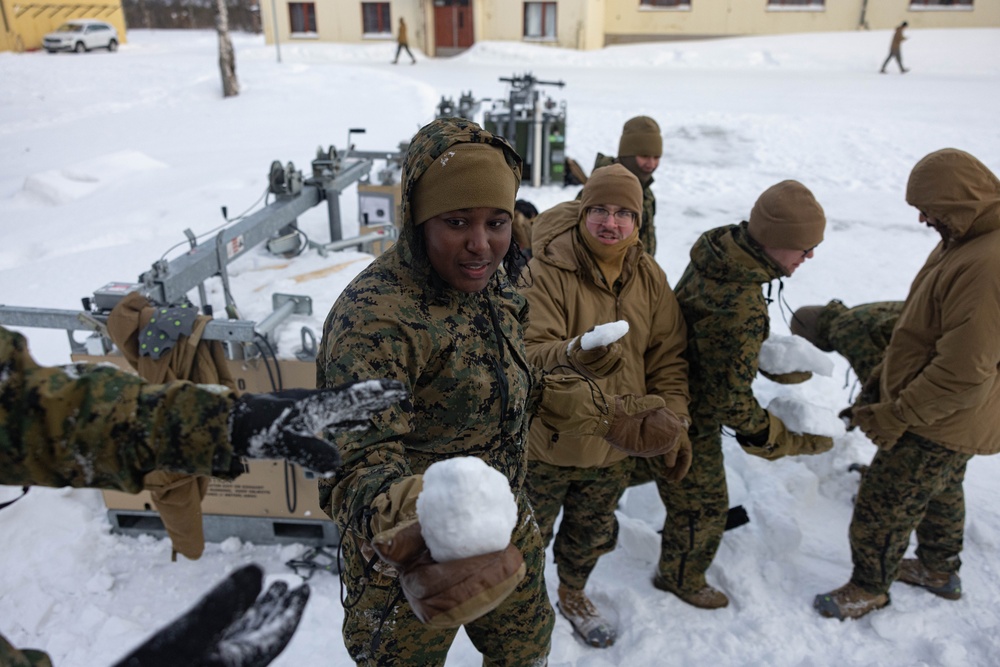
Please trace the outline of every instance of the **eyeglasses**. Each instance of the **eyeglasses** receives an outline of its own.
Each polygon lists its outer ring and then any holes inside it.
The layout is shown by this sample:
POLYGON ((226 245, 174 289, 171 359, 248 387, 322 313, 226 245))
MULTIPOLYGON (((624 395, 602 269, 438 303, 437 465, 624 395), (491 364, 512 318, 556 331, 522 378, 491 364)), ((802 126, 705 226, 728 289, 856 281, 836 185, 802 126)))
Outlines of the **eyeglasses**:
POLYGON ((809 255, 815 250, 818 245, 817 246, 813 246, 813 247, 806 250, 802 251, 802 255, 803 259, 808 258, 809 255))
MULTIPOLYGON (((603 224, 612 216, 612 213, 603 207, 589 207, 587 213, 588 218, 595 222, 603 224)), ((620 209, 613 214, 616 224, 623 226, 635 221, 636 215, 634 212, 624 209, 620 209)))

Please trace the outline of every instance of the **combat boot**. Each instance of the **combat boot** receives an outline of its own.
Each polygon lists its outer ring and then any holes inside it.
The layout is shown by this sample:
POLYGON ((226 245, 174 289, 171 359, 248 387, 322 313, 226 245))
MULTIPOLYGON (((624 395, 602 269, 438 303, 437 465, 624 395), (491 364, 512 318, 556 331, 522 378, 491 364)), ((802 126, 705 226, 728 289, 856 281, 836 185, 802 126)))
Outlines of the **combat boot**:
POLYGON ((616 639, 616 631, 608 621, 602 617, 583 591, 572 590, 561 583, 558 590, 559 601, 557 607, 562 615, 570 622, 576 633, 580 635, 590 646, 602 648, 610 647, 616 639))
POLYGON ((653 584, 656 588, 673 594, 685 602, 693 606, 704 609, 716 609, 728 607, 729 598, 721 591, 706 583, 700 588, 690 591, 684 590, 675 585, 671 579, 658 573, 653 580, 653 584))
POLYGON ((904 583, 921 587, 943 598, 951 600, 958 600, 961 596, 961 580, 957 573, 938 572, 930 570, 917 558, 908 558, 901 561, 898 580, 904 583))
POLYGON ((853 582, 849 582, 843 586, 829 593, 817 595, 814 600, 814 607, 821 616, 842 620, 859 618, 867 614, 890 604, 890 599, 888 593, 876 594, 867 592, 853 582))

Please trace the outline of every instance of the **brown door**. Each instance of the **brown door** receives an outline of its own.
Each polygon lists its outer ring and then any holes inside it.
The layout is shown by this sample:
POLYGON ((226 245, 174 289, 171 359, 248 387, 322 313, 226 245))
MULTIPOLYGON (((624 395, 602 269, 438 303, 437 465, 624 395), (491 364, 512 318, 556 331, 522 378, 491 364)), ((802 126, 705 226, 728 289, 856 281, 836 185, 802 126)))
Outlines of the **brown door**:
POLYGON ((472 10, 469 0, 434 0, 435 40, 436 52, 440 55, 450 55, 470 47, 474 41, 472 22, 472 10))

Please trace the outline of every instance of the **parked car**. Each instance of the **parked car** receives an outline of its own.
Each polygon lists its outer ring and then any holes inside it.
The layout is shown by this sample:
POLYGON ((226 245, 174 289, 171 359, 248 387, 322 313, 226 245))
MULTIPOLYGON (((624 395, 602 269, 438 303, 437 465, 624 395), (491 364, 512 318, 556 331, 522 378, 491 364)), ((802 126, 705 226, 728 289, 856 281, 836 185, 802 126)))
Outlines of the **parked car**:
POLYGON ((106 48, 110 53, 117 50, 119 39, 116 29, 111 25, 105 22, 92 19, 77 19, 65 22, 55 31, 44 36, 43 41, 43 46, 50 54, 59 51, 74 51, 78 53, 97 48, 106 48))

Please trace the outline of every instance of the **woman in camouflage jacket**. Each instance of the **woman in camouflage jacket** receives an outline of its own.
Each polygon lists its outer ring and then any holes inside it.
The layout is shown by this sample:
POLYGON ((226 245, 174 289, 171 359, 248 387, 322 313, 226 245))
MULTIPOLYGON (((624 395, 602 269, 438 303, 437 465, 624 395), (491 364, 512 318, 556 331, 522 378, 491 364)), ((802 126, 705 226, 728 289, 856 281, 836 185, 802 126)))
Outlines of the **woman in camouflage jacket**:
MULTIPOLYGON (((344 636, 349 653, 358 664, 443 664, 460 622, 488 665, 540 665, 546 662, 554 619, 543 580, 544 552, 538 529, 523 491, 528 416, 533 412, 538 380, 526 357, 521 334, 527 304, 511 285, 517 278, 518 245, 509 241, 516 190, 520 181, 521 161, 507 142, 469 121, 455 118, 438 120, 421 129, 409 146, 403 169, 402 231, 399 242, 360 274, 339 297, 327 319, 316 373, 319 387, 373 374, 402 381, 412 392, 412 399, 377 416, 368 433, 338 440, 345 464, 336 478, 321 482, 321 503, 342 527, 346 590, 344 636), (405 576, 421 576, 421 570, 376 557, 371 549, 421 537, 407 530, 416 525, 415 502, 422 486, 422 473, 435 461, 460 456, 477 456, 508 478, 520 514, 510 542, 524 560, 519 575, 505 568, 510 564, 501 555, 481 569, 488 580, 470 606, 494 610, 476 619, 478 611, 450 623, 441 621, 406 589, 405 576), (451 255, 442 252, 442 238, 477 236, 450 247, 451 255)), ((449 567, 462 560, 434 565, 448 578, 449 567)), ((451 600, 447 606, 465 611, 462 600, 451 600)))

